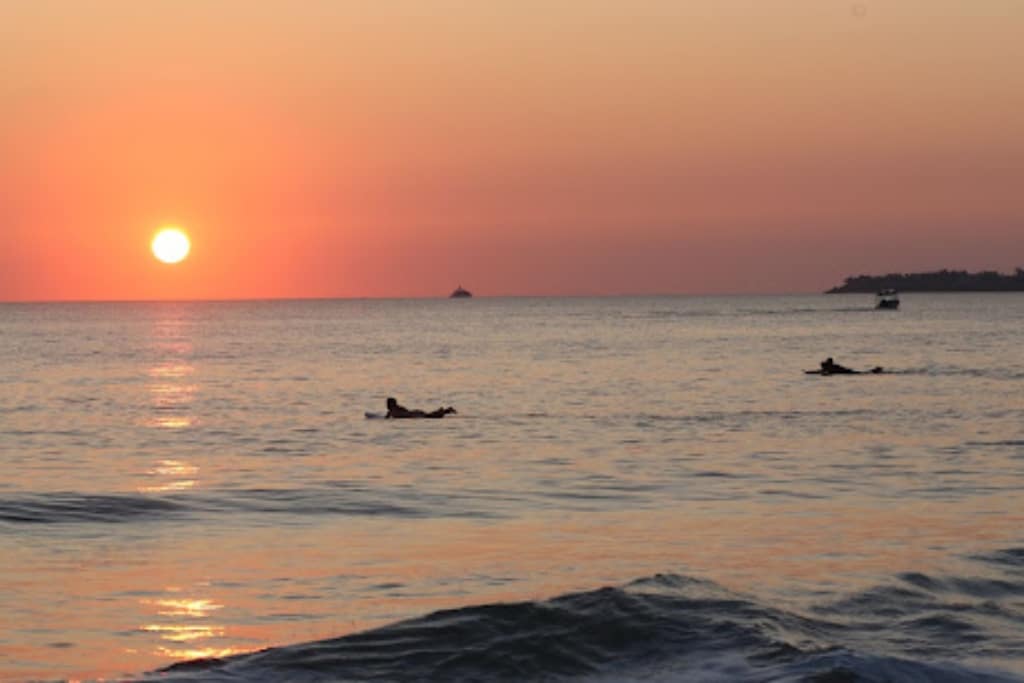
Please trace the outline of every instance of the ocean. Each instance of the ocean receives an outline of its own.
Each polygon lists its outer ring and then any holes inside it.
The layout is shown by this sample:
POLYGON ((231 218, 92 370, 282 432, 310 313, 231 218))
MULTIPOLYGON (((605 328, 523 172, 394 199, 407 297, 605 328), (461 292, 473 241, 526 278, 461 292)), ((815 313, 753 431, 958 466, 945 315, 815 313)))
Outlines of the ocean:
POLYGON ((873 311, 871 297, 857 295, 0 304, 0 680, 286 681, 1024 681, 1024 294, 905 294, 899 311, 873 311), (369 420, 391 395, 410 408, 456 407, 444 420, 369 420), (886 373, 827 377, 804 374, 827 356, 856 369, 884 366, 886 373))

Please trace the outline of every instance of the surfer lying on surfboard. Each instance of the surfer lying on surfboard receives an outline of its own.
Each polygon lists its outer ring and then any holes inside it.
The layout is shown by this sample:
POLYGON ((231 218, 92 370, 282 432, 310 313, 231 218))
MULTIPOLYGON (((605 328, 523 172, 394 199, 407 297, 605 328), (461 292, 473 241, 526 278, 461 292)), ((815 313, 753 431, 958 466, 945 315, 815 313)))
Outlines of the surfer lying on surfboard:
POLYGON ((820 363, 820 370, 805 371, 806 374, 819 374, 823 375, 844 374, 879 374, 885 372, 881 366, 877 366, 867 371, 859 371, 841 365, 834 362, 832 358, 830 357, 820 363))
POLYGON ((405 418, 442 418, 447 414, 453 414, 457 411, 452 407, 444 407, 428 412, 417 409, 408 409, 400 405, 394 397, 388 397, 386 402, 387 406, 387 413, 385 417, 394 419, 405 418))

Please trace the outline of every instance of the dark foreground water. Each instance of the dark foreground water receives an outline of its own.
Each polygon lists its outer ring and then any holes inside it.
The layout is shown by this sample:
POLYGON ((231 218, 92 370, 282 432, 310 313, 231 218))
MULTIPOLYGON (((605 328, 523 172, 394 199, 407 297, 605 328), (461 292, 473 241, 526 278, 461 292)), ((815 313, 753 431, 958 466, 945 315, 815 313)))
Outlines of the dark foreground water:
POLYGON ((905 574, 885 585, 799 613, 762 604, 706 581, 667 574, 639 580, 626 586, 565 595, 545 602, 504 603, 436 612, 428 616, 347 637, 274 649, 224 660, 214 659, 174 665, 148 680, 193 681, 270 680, 322 681, 513 680, 581 679, 585 680, 846 681, 1009 681, 1021 678, 980 665, 965 666, 955 661, 1018 658, 1024 643, 1021 635, 1024 550, 977 560, 1009 566, 1005 579, 986 579, 905 574))
POLYGON ((157 680, 431 680, 1024 681, 1024 354, 1020 350, 1024 296, 1006 295, 906 295, 900 312, 875 312, 868 297, 767 297, 0 305, 0 663, 1 680, 127 676, 157 680), (437 421, 366 420, 390 394, 415 407, 457 406, 460 414, 437 421), (888 374, 822 378, 802 373, 827 355, 854 367, 886 366, 888 374))

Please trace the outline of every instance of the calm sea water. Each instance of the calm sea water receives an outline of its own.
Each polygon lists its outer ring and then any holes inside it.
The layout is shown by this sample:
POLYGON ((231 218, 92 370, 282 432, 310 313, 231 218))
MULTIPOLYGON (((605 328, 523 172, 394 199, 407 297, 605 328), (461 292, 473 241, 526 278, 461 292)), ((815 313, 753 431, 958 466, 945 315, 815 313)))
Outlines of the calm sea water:
POLYGON ((158 680, 808 680, 1024 680, 1024 295, 908 295, 898 312, 873 311, 869 296, 693 297, 0 305, 0 680, 141 676, 158 680), (458 414, 438 421, 365 420, 389 395, 412 407, 456 406, 458 414), (889 374, 823 378, 802 373, 828 356, 853 367, 886 366, 889 374))

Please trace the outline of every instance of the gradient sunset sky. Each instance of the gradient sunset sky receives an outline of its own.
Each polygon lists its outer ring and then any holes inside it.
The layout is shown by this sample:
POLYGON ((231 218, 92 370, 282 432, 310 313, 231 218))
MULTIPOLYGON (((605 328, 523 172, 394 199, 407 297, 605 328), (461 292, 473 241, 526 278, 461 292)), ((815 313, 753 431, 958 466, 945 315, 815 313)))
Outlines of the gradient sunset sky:
POLYGON ((1019 0, 896 0, 856 3, 827 0, 521 0, 511 1, 10 0, 0 4, 0 300, 444 296, 459 283, 483 295, 757 292, 813 292, 840 283, 845 275, 950 268, 1011 270, 1024 264, 1024 3, 1019 0), (192 236, 192 255, 179 265, 160 264, 148 250, 154 231, 168 223, 181 225, 192 236))

